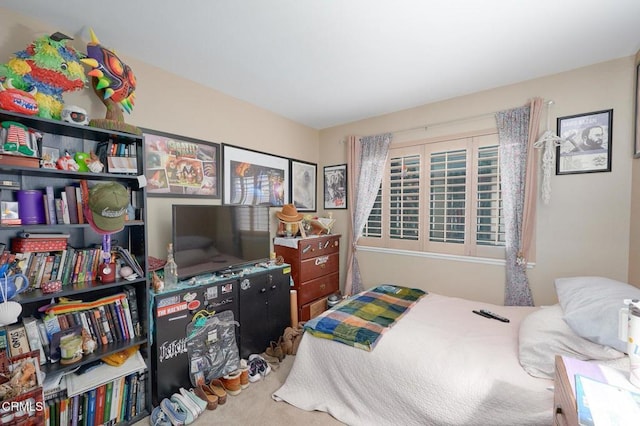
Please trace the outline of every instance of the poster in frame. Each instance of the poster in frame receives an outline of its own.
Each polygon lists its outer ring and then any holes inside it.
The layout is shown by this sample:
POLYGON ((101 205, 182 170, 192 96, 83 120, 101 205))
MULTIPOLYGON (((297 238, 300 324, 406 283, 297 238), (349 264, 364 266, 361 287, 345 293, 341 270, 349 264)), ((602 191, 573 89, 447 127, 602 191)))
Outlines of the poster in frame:
POLYGON ((324 192, 324 209, 347 209, 347 164, 340 164, 342 165, 325 166, 323 170, 324 192))
POLYGON ((163 197, 202 197, 216 199, 220 199, 219 179, 220 145, 196 139, 148 129, 143 129, 145 164, 145 175, 147 182, 147 195, 163 197))
POLYGON ((289 203, 289 175, 290 167, 288 158, 268 154, 222 143, 223 167, 223 204, 242 205, 258 205, 281 206, 289 203))
POLYGON ((562 141, 556 148, 556 175, 601 172, 610 172, 612 161, 612 125, 613 109, 604 110, 557 118, 557 132, 562 141))
POLYGON ((634 125, 635 133, 634 154, 634 158, 640 158, 640 63, 638 63, 636 69, 635 95, 635 127, 634 125))
POLYGON ((291 159, 291 192, 292 202, 296 207, 297 211, 316 211, 317 195, 317 164, 298 160, 291 159))

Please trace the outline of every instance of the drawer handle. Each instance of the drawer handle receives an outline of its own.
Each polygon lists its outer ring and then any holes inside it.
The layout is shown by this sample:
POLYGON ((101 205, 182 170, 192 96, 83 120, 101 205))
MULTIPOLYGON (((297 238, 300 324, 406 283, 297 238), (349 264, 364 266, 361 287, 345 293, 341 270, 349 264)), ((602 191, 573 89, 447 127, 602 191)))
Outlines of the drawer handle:
POLYGON ((326 264, 321 264, 320 267, 322 269, 324 269, 326 266, 326 264))
POLYGON ((324 290, 326 286, 326 284, 324 283, 319 286, 321 290, 324 290))
POLYGON ((266 287, 265 289, 264 287, 260 289, 260 293, 262 293, 266 292, 266 287))
POLYGON ((271 290, 275 290, 277 287, 275 284, 271 286, 271 290))

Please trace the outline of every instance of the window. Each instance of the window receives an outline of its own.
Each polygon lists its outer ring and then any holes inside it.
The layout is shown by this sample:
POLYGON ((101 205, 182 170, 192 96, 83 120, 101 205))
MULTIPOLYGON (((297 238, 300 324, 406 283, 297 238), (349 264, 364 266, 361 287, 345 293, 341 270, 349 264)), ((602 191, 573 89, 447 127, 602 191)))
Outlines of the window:
POLYGON ((502 217, 502 202, 500 190, 500 176, 498 142, 497 134, 486 132, 469 136, 411 143, 391 146, 384 177, 373 208, 364 229, 360 245, 478 257, 504 258, 504 225, 502 217))

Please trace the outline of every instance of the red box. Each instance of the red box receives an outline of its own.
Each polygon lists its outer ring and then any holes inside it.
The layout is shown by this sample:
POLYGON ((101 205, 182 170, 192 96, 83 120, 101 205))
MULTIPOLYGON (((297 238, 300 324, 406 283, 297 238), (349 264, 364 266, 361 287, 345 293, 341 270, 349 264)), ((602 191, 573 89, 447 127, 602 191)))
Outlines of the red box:
POLYGON ((38 252, 59 251, 66 250, 68 238, 13 238, 11 241, 11 251, 15 253, 32 252, 38 252))
POLYGON ((40 163, 40 159, 36 157, 32 157, 2 153, 0 156, 0 165, 10 165, 22 167, 26 167, 39 168, 40 163))

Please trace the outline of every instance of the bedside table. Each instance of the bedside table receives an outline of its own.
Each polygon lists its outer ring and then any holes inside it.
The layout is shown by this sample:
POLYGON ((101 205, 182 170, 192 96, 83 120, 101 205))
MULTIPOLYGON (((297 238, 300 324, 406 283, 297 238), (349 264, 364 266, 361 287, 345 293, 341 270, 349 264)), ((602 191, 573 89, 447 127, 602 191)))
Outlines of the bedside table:
POLYGON ((573 378, 568 378, 567 370, 562 357, 556 355, 555 362, 554 404, 554 425, 559 426, 578 426, 577 409, 574 389, 572 385, 573 378))
POLYGON ((595 424, 607 424, 606 419, 610 419, 613 424, 637 424, 637 420, 640 416, 640 404, 639 389, 629 382, 628 373, 621 365, 617 368, 593 362, 579 360, 566 356, 555 356, 554 414, 554 424, 575 426, 580 424, 580 415, 585 417, 583 424, 592 424, 597 416, 601 421, 595 424), (576 396, 576 376, 582 376, 582 384, 584 395, 579 392, 581 396, 576 396), (594 397, 593 401, 589 405, 588 397, 594 397))

